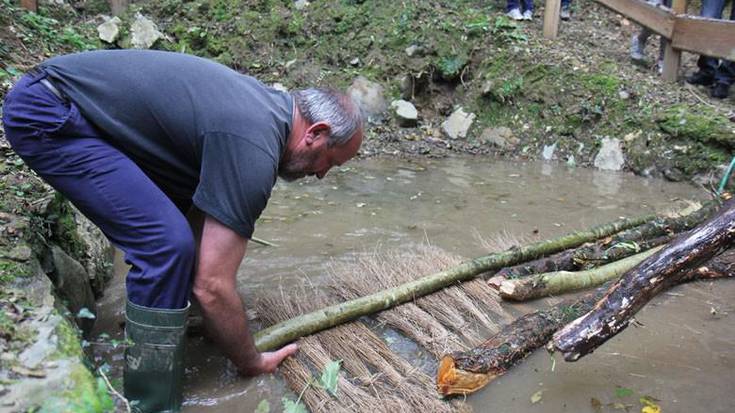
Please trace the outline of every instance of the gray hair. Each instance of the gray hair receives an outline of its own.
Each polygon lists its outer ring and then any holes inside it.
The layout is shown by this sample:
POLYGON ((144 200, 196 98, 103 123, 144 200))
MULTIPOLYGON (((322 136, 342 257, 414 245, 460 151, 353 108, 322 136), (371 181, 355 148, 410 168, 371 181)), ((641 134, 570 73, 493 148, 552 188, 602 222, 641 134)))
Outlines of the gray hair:
POLYGON ((361 110, 350 97, 330 88, 311 88, 300 90, 292 91, 291 94, 303 118, 310 124, 325 122, 330 126, 331 132, 328 142, 329 146, 345 144, 363 126, 363 116, 361 110))

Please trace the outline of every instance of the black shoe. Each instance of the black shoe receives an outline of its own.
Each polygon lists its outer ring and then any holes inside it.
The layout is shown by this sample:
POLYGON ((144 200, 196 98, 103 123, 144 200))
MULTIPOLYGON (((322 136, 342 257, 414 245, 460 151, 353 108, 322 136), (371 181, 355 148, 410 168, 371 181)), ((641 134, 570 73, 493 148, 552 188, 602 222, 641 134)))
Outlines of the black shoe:
POLYGON ((730 85, 726 83, 718 82, 714 84, 711 90, 711 97, 719 99, 723 99, 728 98, 730 85))
POLYGON ((710 74, 700 71, 698 71, 687 77, 686 81, 691 84, 698 85, 708 86, 712 85, 714 81, 714 77, 710 74))

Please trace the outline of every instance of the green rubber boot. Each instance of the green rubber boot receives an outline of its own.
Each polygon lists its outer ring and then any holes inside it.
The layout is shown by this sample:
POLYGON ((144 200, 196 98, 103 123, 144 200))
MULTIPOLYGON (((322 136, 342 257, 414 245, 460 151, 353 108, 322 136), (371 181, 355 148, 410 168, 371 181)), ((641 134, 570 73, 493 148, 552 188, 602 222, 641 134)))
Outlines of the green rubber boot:
POLYGON ((163 309, 143 307, 128 301, 126 308, 126 338, 130 343, 125 352, 124 385, 124 394, 130 403, 133 411, 137 413, 172 413, 180 411, 182 402, 183 362, 187 315, 190 305, 182 309, 163 309))

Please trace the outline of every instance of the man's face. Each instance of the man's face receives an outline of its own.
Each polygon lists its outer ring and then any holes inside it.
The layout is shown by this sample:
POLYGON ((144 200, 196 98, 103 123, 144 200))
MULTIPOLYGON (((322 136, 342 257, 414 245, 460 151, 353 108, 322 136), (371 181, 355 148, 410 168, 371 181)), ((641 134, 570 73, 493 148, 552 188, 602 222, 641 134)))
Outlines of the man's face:
POLYGON ((287 181, 293 181, 297 179, 312 175, 322 179, 333 166, 338 166, 355 156, 362 142, 362 130, 357 131, 345 144, 329 147, 327 146, 328 128, 325 133, 318 132, 314 133, 308 131, 299 143, 287 149, 279 166, 279 177, 287 181))

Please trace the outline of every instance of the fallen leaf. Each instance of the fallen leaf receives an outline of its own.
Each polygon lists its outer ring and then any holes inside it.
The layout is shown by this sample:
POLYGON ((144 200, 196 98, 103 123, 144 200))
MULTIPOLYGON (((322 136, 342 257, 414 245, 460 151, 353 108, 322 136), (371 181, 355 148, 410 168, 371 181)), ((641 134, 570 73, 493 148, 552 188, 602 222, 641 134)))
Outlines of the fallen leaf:
POLYGON ((269 413, 270 411, 270 405, 269 401, 264 399, 260 401, 255 410, 254 413, 269 413))
POLYGON ((620 398, 623 398, 631 396, 634 393, 632 389, 627 388, 618 386, 615 391, 616 396, 620 398))
POLYGON ((300 402, 296 402, 284 397, 282 398, 283 410, 284 413, 308 413, 306 407, 300 402))
POLYGON ((340 368, 341 360, 336 361, 330 361, 324 368, 320 379, 320 383, 325 390, 332 394, 336 396, 338 380, 338 375, 340 368))
POLYGON ((543 393, 545 390, 544 391, 543 389, 538 391, 531 396, 530 400, 532 404, 536 404, 539 403, 542 399, 543 393))

